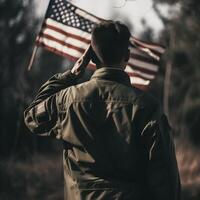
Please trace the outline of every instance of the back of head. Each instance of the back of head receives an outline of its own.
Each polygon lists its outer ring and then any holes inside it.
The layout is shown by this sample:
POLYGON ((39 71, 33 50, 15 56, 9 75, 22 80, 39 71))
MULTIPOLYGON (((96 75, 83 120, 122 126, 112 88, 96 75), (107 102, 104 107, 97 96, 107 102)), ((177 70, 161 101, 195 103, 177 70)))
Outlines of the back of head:
POLYGON ((92 37, 91 44, 92 42, 92 47, 97 57, 100 61, 102 63, 107 64, 105 65, 110 65, 119 63, 125 58, 128 51, 130 34, 129 30, 127 26, 117 21, 107 21, 102 23, 95 26, 92 32, 92 37))

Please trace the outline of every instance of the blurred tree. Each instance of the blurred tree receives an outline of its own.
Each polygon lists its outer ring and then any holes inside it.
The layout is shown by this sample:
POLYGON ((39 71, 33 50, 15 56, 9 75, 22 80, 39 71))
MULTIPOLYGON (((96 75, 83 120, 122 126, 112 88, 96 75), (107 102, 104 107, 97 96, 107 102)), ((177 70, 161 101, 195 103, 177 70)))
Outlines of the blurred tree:
POLYGON ((16 149, 32 149, 39 148, 47 149, 44 143, 40 145, 36 137, 30 135, 24 133, 29 132, 25 127, 23 121, 23 112, 25 107, 32 99, 42 82, 43 82, 53 74, 61 70, 63 58, 53 55, 46 51, 38 52, 36 60, 32 70, 29 73, 26 68, 32 51, 34 42, 38 29, 39 22, 36 16, 34 2, 30 0, 0 0, 0 30, 1 28, 0 37, 1 41, 0 52, 0 77, 1 81, 0 86, 0 110, 1 108, 0 117, 0 156, 7 156, 16 151, 16 149))
POLYGON ((200 86, 198 83, 200 79, 200 58, 199 54, 200 50, 200 37, 199 33, 200 29, 199 23, 200 19, 200 1, 194 0, 187 1, 187 0, 180 1, 174 0, 154 0, 154 8, 160 18, 164 24, 164 30, 160 34, 160 40, 165 43, 168 48, 168 51, 165 58, 166 68, 166 73, 170 73, 168 75, 169 81, 166 90, 169 90, 165 94, 165 98, 168 98, 167 103, 170 109, 168 113, 172 124, 175 129, 177 134, 184 134, 188 133, 193 142, 200 144, 200 136, 198 132, 200 129, 199 105, 200 99, 200 86), (160 7, 168 7, 168 15, 162 14, 160 7))
POLYGON ((0 102, 1 111, 0 116, 0 132, 1 136, 0 149, 1 154, 5 155, 9 154, 15 143, 16 134, 16 130, 20 124, 19 118, 19 114, 23 108, 24 92, 27 88, 27 80, 25 79, 24 72, 25 59, 30 51, 30 45, 33 41, 33 33, 35 29, 36 24, 36 20, 34 20, 33 13, 29 11, 33 9, 33 5, 32 1, 26 0, 27 1, 18 0, 14 1, 8 0, 0 0, 0 26, 1 30, 0 35, 1 40, 0 53, 1 60, 0 61, 0 77, 1 81, 0 90, 1 97, 0 102))

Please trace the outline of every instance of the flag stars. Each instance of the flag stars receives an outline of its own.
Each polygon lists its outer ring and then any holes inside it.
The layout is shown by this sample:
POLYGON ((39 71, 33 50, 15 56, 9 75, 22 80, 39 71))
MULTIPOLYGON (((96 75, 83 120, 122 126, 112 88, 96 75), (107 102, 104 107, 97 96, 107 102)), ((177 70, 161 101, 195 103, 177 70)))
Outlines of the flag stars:
POLYGON ((54 5, 52 5, 51 12, 49 16, 50 17, 55 20, 64 24, 67 25, 81 29, 84 31, 89 32, 93 31, 92 30, 93 23, 88 20, 84 19, 81 15, 80 17, 76 12, 75 14, 76 9, 77 8, 66 1, 61 0, 54 0, 54 5))
POLYGON ((74 11, 75 9, 75 7, 71 7, 71 10, 74 11))
POLYGON ((87 29, 91 28, 90 27, 90 25, 86 25, 87 29))
POLYGON ((70 19, 73 20, 74 18, 74 16, 70 14, 70 19))

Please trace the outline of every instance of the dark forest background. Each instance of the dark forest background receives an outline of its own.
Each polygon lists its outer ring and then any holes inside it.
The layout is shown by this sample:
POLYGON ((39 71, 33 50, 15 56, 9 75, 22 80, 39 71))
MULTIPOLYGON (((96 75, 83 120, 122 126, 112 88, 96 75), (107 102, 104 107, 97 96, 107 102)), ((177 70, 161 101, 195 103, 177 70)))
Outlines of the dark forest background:
MULTIPOLYGON (((50 138, 38 137, 31 134, 25 126, 23 120, 23 112, 25 108, 32 100, 40 85, 54 74, 70 68, 73 64, 65 59, 44 50, 39 49, 35 62, 31 71, 27 71, 27 66, 32 52, 35 39, 41 25, 42 19, 38 19, 35 12, 36 8, 34 2, 30 0, 0 0, 0 102, 0 199, 4 200, 17 199, 63 199, 62 149, 62 143, 50 138)), ((183 200, 200 200, 200 83, 200 1, 196 0, 153 0, 153 8, 164 24, 164 28, 157 37, 154 37, 154 30, 143 21, 144 29, 140 38, 149 41, 159 42, 167 47, 167 52, 162 58, 160 70, 156 79, 151 83, 149 91, 163 102, 163 106, 166 113, 174 130, 174 134, 178 161, 183 189, 183 200), (163 6, 169 6, 169 12, 167 16, 162 13, 160 9, 163 6), (179 5, 179 9, 174 9, 177 4, 179 5)), ((133 31, 135 27, 130 27, 133 31)))

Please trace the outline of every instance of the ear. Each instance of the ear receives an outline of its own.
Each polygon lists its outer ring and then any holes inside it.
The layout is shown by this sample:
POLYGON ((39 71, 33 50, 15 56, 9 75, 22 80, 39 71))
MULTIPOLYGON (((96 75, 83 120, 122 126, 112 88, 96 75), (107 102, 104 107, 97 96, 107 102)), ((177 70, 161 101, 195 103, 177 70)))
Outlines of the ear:
POLYGON ((126 55, 125 56, 125 60, 124 58, 125 62, 128 62, 130 55, 130 50, 128 48, 126 55))

